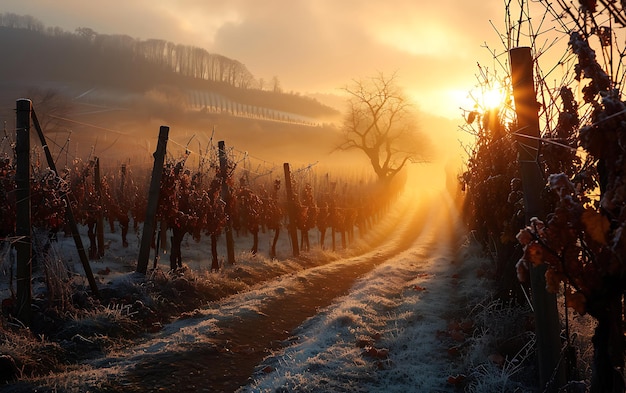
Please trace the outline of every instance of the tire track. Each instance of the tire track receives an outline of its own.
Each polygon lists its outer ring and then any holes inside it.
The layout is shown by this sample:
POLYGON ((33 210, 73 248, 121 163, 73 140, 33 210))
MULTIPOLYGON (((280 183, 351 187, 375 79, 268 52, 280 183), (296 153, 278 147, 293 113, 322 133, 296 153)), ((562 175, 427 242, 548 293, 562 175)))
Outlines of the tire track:
POLYGON ((445 331, 449 321, 460 315, 466 304, 463 293, 467 291, 474 275, 472 264, 466 264, 459 252, 466 233, 461 223, 457 203, 448 195, 441 193, 432 205, 432 212, 423 223, 422 232, 410 248, 373 269, 351 288, 349 295, 338 299, 301 325, 296 331, 298 337, 291 346, 268 357, 256 369, 253 381, 237 392, 304 391, 316 391, 317 386, 324 386, 325 391, 349 391, 351 386, 357 391, 451 391, 455 389, 445 383, 453 365, 445 343, 435 338, 445 331), (386 353, 384 362, 367 353, 355 354, 358 337, 370 337, 374 331, 378 338, 373 341, 386 353))
MULTIPOLYGON (((162 352, 140 357, 137 362, 116 380, 110 380, 108 386, 101 391, 123 389, 129 392, 191 392, 206 391, 233 392, 249 382, 256 366, 272 351, 280 349, 283 342, 289 339, 291 332, 309 318, 317 314, 319 309, 329 306, 336 298, 347 294, 357 279, 370 271, 375 267, 411 248, 423 233, 426 225, 433 225, 433 221, 441 214, 440 209, 427 209, 432 203, 422 200, 418 205, 409 198, 406 202, 406 213, 402 214, 402 221, 387 237, 387 244, 363 255, 342 260, 308 270, 293 278, 297 283, 297 289, 264 299, 262 304, 256 304, 257 311, 218 322, 217 326, 223 333, 201 342, 184 344, 185 351, 162 352)), ((228 306, 234 309, 247 307, 235 301, 228 306)))

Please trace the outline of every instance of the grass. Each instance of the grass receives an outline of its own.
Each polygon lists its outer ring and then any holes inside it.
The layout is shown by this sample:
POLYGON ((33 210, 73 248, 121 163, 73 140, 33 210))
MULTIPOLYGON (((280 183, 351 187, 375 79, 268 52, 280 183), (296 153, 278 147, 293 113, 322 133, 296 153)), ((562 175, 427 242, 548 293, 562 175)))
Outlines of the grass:
POLYGON ((100 290, 101 299, 94 299, 87 292, 82 283, 70 280, 64 264, 46 260, 42 272, 47 289, 52 288, 60 302, 42 298, 34 298, 35 307, 34 318, 31 328, 27 328, 8 314, 0 316, 0 355, 6 355, 14 360, 17 370, 14 377, 23 384, 43 382, 46 386, 50 386, 46 381, 50 373, 69 372, 83 360, 96 356, 119 351, 138 342, 144 333, 159 331, 163 325, 176 319, 193 317, 194 312, 213 301, 246 290, 264 280, 318 264, 322 264, 336 258, 336 254, 317 250, 315 257, 273 262, 267 260, 259 261, 265 256, 242 253, 239 257, 239 264, 216 273, 205 269, 192 269, 187 266, 176 272, 170 272, 159 269, 149 271, 146 276, 129 273, 113 279, 100 290))
MULTIPOLYGON (((241 254, 239 263, 216 274, 205 269, 187 269, 173 273, 158 269, 151 271, 145 277, 129 273, 112 281, 102 289, 103 298, 99 301, 90 298, 80 285, 74 285, 69 297, 71 302, 54 303, 37 301, 38 328, 28 329, 8 317, 0 317, 0 354, 7 354, 15 360, 19 384, 5 385, 7 392, 32 391, 32 386, 45 386, 56 391, 70 391, 72 372, 82 366, 81 361, 100 354, 122 353, 124 348, 137 343, 145 332, 158 331, 166 323, 175 319, 193 317, 195 312, 212 301, 232 294, 245 291, 267 279, 327 262, 338 256, 334 253, 313 249, 303 259, 271 261, 261 255, 241 254), (63 378, 53 377, 49 374, 63 372, 63 378)), ((465 392, 530 392, 535 380, 534 338, 530 309, 526 306, 488 297, 474 306, 464 317, 475 322, 470 337, 463 346, 460 361, 466 375, 465 392)), ((381 294, 370 294, 370 302, 377 311, 391 315, 396 324, 396 329, 390 333, 389 339, 397 339, 405 324, 421 323, 419 317, 408 311, 399 312, 393 311, 402 299, 381 294)), ((590 347, 582 347, 592 327, 586 317, 570 316, 572 333, 576 331, 581 359, 578 366, 587 373, 590 362, 590 347)), ((361 313, 356 313, 349 307, 332 314, 331 323, 345 329, 361 326, 361 320, 371 316, 361 313)), ((356 342, 372 345, 376 332, 356 330, 351 334, 356 342)), ((94 369, 94 384, 105 383, 99 380, 94 369)), ((408 337, 408 343, 416 342, 417 337, 408 337)), ((52 273, 50 277, 64 277, 52 273)), ((107 391, 105 385, 98 391, 107 391)))

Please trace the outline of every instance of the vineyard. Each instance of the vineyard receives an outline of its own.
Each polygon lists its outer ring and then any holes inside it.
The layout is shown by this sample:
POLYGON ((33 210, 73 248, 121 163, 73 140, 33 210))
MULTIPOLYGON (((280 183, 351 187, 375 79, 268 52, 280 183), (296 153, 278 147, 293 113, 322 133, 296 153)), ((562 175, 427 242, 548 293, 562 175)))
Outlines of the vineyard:
MULTIPOLYGON (((352 90, 343 146, 366 153, 378 178, 349 172, 331 173, 314 163, 297 167, 265 161, 207 133, 182 142, 169 137, 170 127, 160 126, 152 158, 111 163, 96 154, 72 158, 64 146, 53 153, 30 100, 17 100, 15 134, 6 131, 0 145, 0 251, 3 343, 12 356, 0 356, 0 381, 16 381, 14 393, 41 387, 77 392, 87 386, 95 391, 197 391, 203 383, 209 390, 242 391, 353 391, 592 392, 626 392, 624 328, 625 324, 626 254, 626 153, 626 104, 623 100, 625 4, 612 1, 505 2, 505 24, 498 36, 502 49, 488 47, 495 69, 478 64, 478 92, 473 108, 462 109, 465 123, 459 128, 470 137, 461 171, 448 166, 438 174, 445 184, 434 191, 403 164, 423 159, 413 147, 393 145, 403 134, 368 134, 366 130, 390 128, 407 107, 391 78, 373 77, 376 94, 360 79, 352 90), (497 104, 480 101, 495 90, 502 96, 497 104), (407 149, 407 156, 392 159, 391 151, 407 149), (66 155, 65 165, 57 169, 54 157, 66 155)), ((218 93, 191 90, 183 99, 189 112, 310 126, 307 116, 293 117, 286 111, 239 103, 218 93)), ((166 91, 151 91, 157 101, 166 91)))
MULTIPOLYGON (((108 172, 102 169, 101 159, 97 157, 74 158, 69 165, 57 171, 53 162, 44 163, 43 156, 51 157, 46 142, 26 153, 29 164, 30 222, 27 226, 35 235, 17 233, 19 213, 18 158, 19 144, 7 134, 2 141, 3 157, 2 162, 1 225, 3 270, 13 272, 15 245, 32 239, 32 261, 48 260, 47 252, 59 236, 73 236, 72 223, 84 226, 88 238, 87 253, 89 260, 97 260, 105 254, 104 236, 105 224, 110 232, 120 229, 123 246, 128 247, 128 230, 138 233, 144 228, 150 195, 154 197, 150 220, 153 233, 142 234, 154 252, 153 270, 162 256, 168 256, 170 271, 182 270, 184 257, 181 253, 181 244, 187 235, 197 242, 211 241, 211 270, 218 271, 223 263, 235 264, 232 236, 251 236, 250 253, 259 253, 259 233, 272 232, 272 239, 268 252, 271 258, 277 257, 276 244, 280 236, 288 233, 294 256, 311 248, 310 231, 319 230, 318 242, 321 247, 344 248, 353 241, 356 233, 362 234, 370 228, 388 204, 389 193, 383 193, 373 181, 360 181, 357 185, 352 179, 316 174, 313 165, 291 172, 289 164, 283 164, 284 173, 276 173, 276 166, 260 161, 253 169, 249 154, 226 148, 224 142, 209 146, 195 158, 195 166, 190 165, 192 152, 186 147, 180 157, 162 157, 156 196, 147 186, 155 183, 154 176, 147 169, 135 170, 130 162, 108 172), (226 237, 228 256, 218 255, 218 242, 226 237)), ((11 291, 11 296, 2 303, 6 313, 17 312, 16 294, 11 291)), ((44 143, 45 138, 33 110, 34 125, 44 143)), ((92 282, 92 290, 96 295, 97 289, 92 282)), ((88 264, 84 263, 89 277, 88 264)), ((80 253, 82 244, 77 244, 80 253)))
POLYGON ((291 123, 295 123, 312 126, 314 126, 318 123, 313 119, 291 113, 250 105, 238 103, 231 100, 218 94, 198 91, 190 91, 188 95, 189 106, 194 110, 204 113, 216 113, 248 118, 291 123))
POLYGON ((495 107, 478 106, 466 113, 466 130, 475 136, 475 144, 470 148, 467 170, 460 176, 468 195, 467 204, 471 228, 495 260, 501 296, 521 303, 531 303, 535 314, 534 328, 536 334, 540 385, 548 391, 620 392, 624 391, 624 251, 623 121, 624 111, 623 92, 624 66, 623 29, 625 25, 623 2, 586 1, 576 5, 563 1, 549 2, 506 4, 504 30, 500 34, 507 58, 503 59, 497 50, 488 48, 495 59, 504 60, 505 77, 498 76, 496 71, 479 66, 478 81, 484 89, 499 85, 504 99, 495 107), (544 40, 552 27, 560 32, 553 41, 544 40), (594 327, 574 328, 579 322, 592 320, 594 327))

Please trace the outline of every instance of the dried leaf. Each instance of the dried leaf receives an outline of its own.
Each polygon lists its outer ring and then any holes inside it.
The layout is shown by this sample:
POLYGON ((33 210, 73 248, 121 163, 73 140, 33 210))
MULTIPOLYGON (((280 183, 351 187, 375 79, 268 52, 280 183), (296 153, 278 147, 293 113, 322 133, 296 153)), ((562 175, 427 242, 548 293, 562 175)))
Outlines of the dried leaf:
POLYGON ((586 298, 582 293, 578 292, 572 293, 571 290, 568 290, 565 305, 571 308, 580 315, 584 315, 586 312, 586 298))
POLYGON ((539 244, 537 242, 533 242, 526 246, 525 254, 526 258, 533 266, 537 266, 541 265, 544 261, 543 254, 543 247, 539 244))
POLYGON ((610 228, 610 224, 608 220, 605 216, 598 212, 592 209, 588 208, 584 210, 581 219, 582 222, 585 227, 585 231, 590 235, 593 240, 603 245, 607 245, 607 235, 610 228))

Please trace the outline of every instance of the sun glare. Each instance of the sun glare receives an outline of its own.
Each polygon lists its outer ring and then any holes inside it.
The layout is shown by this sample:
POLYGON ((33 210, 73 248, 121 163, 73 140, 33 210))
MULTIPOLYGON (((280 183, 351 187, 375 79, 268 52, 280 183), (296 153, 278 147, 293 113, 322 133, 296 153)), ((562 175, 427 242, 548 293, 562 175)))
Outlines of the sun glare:
POLYGON ((488 110, 490 109, 494 109, 499 107, 503 104, 505 96, 503 90, 502 86, 494 86, 485 89, 482 94, 482 104, 481 102, 482 107, 488 110))

